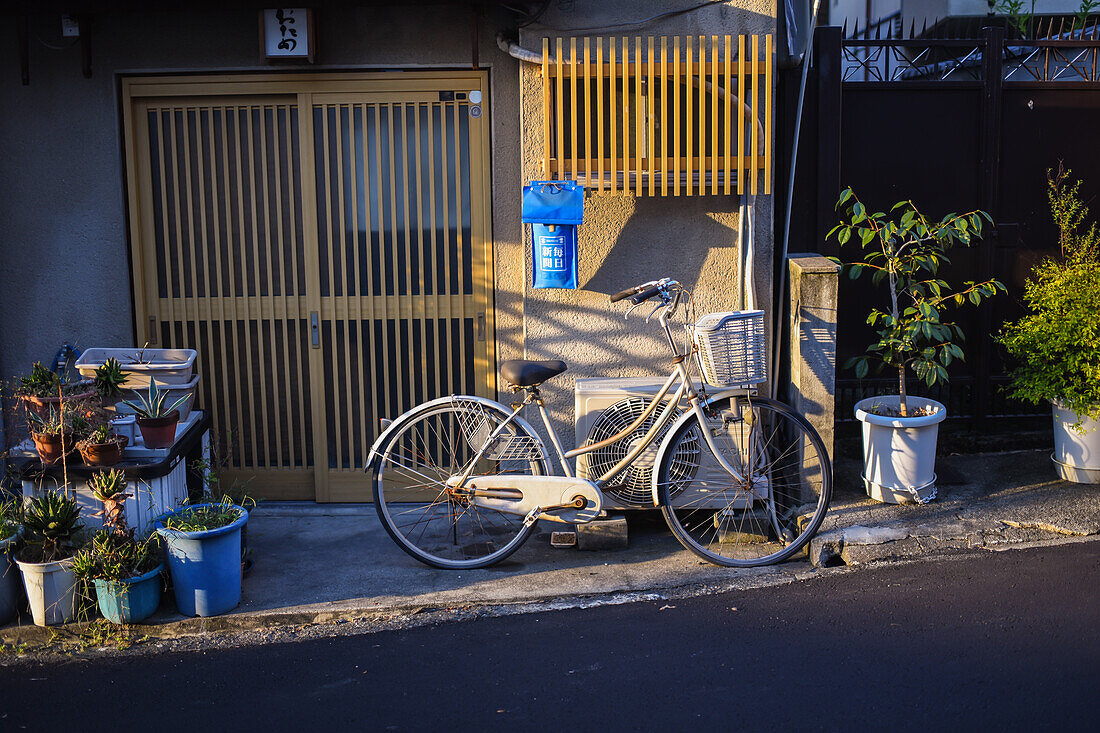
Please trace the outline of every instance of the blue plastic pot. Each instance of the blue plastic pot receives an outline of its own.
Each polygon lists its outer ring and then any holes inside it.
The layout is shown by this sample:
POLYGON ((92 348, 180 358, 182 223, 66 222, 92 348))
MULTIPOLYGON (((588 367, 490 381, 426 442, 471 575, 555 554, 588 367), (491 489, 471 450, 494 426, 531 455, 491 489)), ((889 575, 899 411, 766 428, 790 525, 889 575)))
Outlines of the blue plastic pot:
POLYGON ((161 582, 160 573, 165 566, 162 562, 154 569, 140 576, 120 581, 111 581, 100 579, 94 581, 99 608, 103 616, 112 623, 125 624, 140 622, 152 615, 159 606, 161 595, 161 582))
POLYGON ((248 521, 248 513, 243 507, 235 506, 240 515, 236 521, 224 527, 208 531, 188 532, 166 529, 165 524, 169 517, 188 514, 196 509, 213 505, 204 504, 184 507, 154 519, 156 530, 163 538, 167 547, 168 563, 178 608, 181 614, 192 616, 214 616, 230 611, 239 604, 241 596, 241 530, 248 521))

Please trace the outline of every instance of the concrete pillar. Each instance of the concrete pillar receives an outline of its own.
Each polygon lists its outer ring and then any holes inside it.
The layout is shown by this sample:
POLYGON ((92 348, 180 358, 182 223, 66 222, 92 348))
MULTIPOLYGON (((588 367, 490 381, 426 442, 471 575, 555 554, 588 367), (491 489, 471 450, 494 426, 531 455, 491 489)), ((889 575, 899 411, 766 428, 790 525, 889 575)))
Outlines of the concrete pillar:
MULTIPOLYGON (((839 265, 818 254, 800 253, 788 255, 790 291, 788 335, 788 356, 791 367, 788 393, 791 406, 807 418, 823 439, 829 456, 833 457, 835 389, 837 296, 839 265)), ((813 477, 805 476, 806 480, 813 482, 813 477)))

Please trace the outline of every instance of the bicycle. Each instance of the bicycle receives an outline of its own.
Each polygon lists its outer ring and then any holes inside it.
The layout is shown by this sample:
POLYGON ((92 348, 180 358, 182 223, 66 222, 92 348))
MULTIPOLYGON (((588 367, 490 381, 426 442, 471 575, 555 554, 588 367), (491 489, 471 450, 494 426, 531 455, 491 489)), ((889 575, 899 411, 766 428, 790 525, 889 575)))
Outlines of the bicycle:
POLYGON ((629 297, 632 304, 626 315, 650 299, 660 300, 645 322, 656 316, 672 351, 674 369, 634 423, 608 439, 564 451, 539 392, 540 384, 566 370, 565 362, 514 360, 501 363, 501 375, 518 399, 509 406, 477 396, 455 395, 426 402, 393 420, 372 445, 365 471, 374 473, 375 506, 389 536, 409 555, 430 566, 449 569, 485 568, 504 559, 520 547, 540 520, 578 524, 592 521, 601 514, 605 489, 653 444, 659 445, 653 465, 652 500, 681 544, 705 560, 723 566, 752 567, 785 561, 806 545, 819 528, 828 509, 832 490, 832 465, 819 435, 805 418, 786 405, 756 394, 756 385, 765 381, 763 311, 744 311, 708 315, 688 326, 689 339, 681 354, 669 322, 689 294, 677 281, 666 278, 633 286, 610 297, 613 304, 629 297), (569 460, 622 441, 630 441, 628 452, 615 466, 594 480, 577 477, 569 460), (532 404, 536 406, 561 470, 555 476, 545 442, 519 413, 532 404), (704 376, 697 391, 689 366, 695 362, 704 376))

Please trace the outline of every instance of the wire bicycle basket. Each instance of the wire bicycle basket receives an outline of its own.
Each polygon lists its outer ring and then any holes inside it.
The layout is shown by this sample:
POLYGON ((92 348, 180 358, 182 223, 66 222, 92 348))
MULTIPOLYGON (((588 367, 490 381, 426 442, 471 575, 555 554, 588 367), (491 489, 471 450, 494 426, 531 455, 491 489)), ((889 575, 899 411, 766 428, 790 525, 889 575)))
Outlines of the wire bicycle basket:
POLYGON ((764 310, 746 310, 706 314, 691 327, 692 337, 697 348, 696 355, 700 370, 706 382, 714 387, 727 387, 750 386, 767 381, 764 310))

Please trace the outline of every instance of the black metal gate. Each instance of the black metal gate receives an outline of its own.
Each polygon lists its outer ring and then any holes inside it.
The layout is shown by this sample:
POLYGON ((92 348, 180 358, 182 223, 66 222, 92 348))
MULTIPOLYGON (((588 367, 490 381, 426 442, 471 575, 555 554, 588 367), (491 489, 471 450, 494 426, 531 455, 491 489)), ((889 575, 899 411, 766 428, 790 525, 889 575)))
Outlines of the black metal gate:
MULTIPOLYGON (((1062 161, 1085 181, 1081 191, 1087 201, 1100 191, 1100 27, 1094 18, 1085 29, 1050 24, 1037 41, 1011 38, 1004 27, 985 27, 970 38, 843 38, 840 27, 819 28, 815 37, 814 66, 802 124, 803 138, 794 193, 790 246, 792 251, 816 250, 845 259, 856 256, 823 239, 838 217, 833 207, 841 188, 851 185, 872 210, 887 210, 894 202, 908 197, 930 216, 980 208, 992 214, 997 227, 971 249, 957 250, 944 274, 949 283, 995 277, 1007 284, 1009 295, 996 297, 979 309, 959 310, 959 322, 967 333, 966 362, 952 365, 950 384, 931 392, 916 383, 912 389, 947 403, 951 416, 979 424, 989 419, 1049 414, 1045 409, 1015 402, 1004 396, 1005 363, 992 338, 1004 321, 1020 316, 1022 289, 1032 263, 1058 250, 1047 206, 1045 172, 1062 161)), ((873 334, 863 321, 872 305, 881 303, 882 294, 865 281, 841 280, 838 317, 838 369, 850 357, 861 353, 873 334)), ((837 370, 837 417, 851 420, 853 403, 866 396, 896 392, 895 377, 855 379, 851 371, 837 370)), ((1100 199, 1093 200, 1093 214, 1100 214, 1100 199)))

